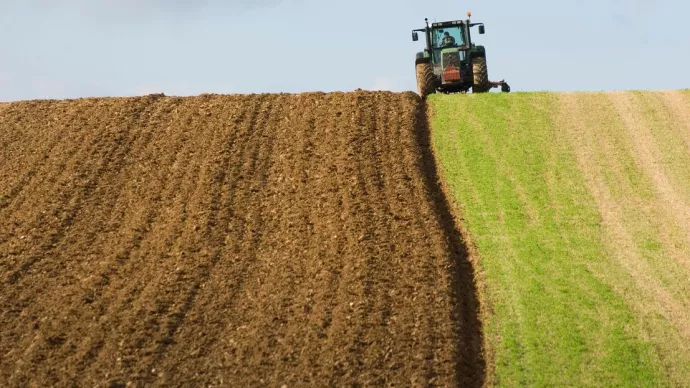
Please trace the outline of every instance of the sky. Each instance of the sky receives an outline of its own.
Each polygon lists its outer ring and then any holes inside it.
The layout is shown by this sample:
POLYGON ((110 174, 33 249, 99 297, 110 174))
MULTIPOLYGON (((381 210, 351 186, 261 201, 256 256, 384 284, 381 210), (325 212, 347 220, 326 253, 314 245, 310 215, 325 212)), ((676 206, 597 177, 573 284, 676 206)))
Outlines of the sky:
POLYGON ((690 88, 690 30, 687 26, 690 4, 687 0, 481 0, 452 1, 438 0, 166 0, 0 0, 0 101, 111 96, 129 96, 156 93, 185 96, 207 93, 234 94, 323 91, 382 90, 400 91, 415 90, 414 57, 424 43, 411 41, 411 30, 423 27, 425 16, 434 21, 464 19, 468 10, 473 12, 473 21, 486 23, 486 35, 473 34, 475 42, 486 47, 490 80, 507 80, 514 92, 539 91, 658 90, 690 88))

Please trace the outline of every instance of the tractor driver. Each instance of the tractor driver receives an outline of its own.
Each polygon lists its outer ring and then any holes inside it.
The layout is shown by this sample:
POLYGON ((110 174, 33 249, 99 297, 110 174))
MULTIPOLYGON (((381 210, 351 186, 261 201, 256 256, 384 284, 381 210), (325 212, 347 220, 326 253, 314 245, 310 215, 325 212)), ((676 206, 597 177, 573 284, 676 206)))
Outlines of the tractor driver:
POLYGON ((445 33, 444 31, 444 36, 439 45, 442 47, 447 47, 454 46, 456 43, 455 38, 449 34, 450 33, 446 31, 445 33))

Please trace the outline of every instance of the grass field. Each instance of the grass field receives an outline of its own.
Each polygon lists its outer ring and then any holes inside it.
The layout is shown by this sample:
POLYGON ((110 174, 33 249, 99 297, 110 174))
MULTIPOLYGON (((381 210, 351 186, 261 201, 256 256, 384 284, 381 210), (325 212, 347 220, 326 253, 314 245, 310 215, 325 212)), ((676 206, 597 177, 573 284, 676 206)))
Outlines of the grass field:
POLYGON ((434 95, 429 100, 433 144, 449 191, 478 264, 490 384, 508 386, 688 386, 690 378, 690 92, 583 93, 579 94, 527 93, 454 96, 434 95))

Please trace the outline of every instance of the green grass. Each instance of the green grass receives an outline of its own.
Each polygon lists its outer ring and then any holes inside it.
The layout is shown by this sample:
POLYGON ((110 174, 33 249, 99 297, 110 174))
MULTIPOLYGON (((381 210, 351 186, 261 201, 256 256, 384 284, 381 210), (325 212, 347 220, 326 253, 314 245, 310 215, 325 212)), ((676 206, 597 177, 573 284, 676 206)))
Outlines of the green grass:
MULTIPOLYGON (((580 124, 585 128, 595 128, 580 144, 574 136, 581 136, 569 124, 559 95, 546 93, 493 94, 456 96, 434 95, 429 98, 433 143, 444 176, 471 243, 476 247, 485 291, 482 297, 487 310, 484 319, 485 335, 493 369, 489 380, 497 386, 679 386, 690 380, 690 345, 682 333, 683 323, 669 319, 658 305, 659 298, 667 297, 669 306, 686 309, 687 269, 673 259, 686 251, 671 245, 678 234, 659 232, 659 222, 648 220, 658 214, 654 203, 660 199, 631 150, 625 150, 627 131, 615 112, 604 94, 582 95, 576 101, 583 109, 603 109, 600 115, 586 115, 580 124), (610 194, 595 198, 593 187, 606 187, 610 194), (595 161, 597 165, 583 167, 577 156, 595 161), (626 248, 617 232, 629 236, 633 244, 626 248), (613 205, 613 215, 604 214, 607 205, 613 205), (638 281, 643 275, 651 278, 649 283, 638 281), (648 264, 649 272, 636 269, 648 264)), ((685 182, 687 169, 675 158, 674 182, 685 182)), ((651 127, 666 139, 675 136, 671 132, 651 127)))

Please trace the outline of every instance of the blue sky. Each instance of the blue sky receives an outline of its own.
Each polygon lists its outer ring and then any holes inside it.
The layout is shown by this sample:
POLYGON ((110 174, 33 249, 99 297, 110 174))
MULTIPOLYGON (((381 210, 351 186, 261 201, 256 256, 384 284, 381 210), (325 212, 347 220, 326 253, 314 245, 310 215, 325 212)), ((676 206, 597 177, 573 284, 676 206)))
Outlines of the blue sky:
POLYGON ((486 36, 473 35, 478 44, 486 45, 490 79, 508 81, 514 91, 572 91, 650 89, 690 88, 690 32, 688 25, 690 3, 686 0, 478 0, 456 1, 434 0, 350 0, 341 2, 310 0, 0 0, 0 101, 101 96, 127 96, 161 92, 176 95, 353 90, 357 88, 402 91, 415 89, 414 56, 423 43, 411 41, 410 30, 422 27, 424 16, 437 21, 463 18, 467 10, 473 11, 473 20, 486 22, 486 36))

